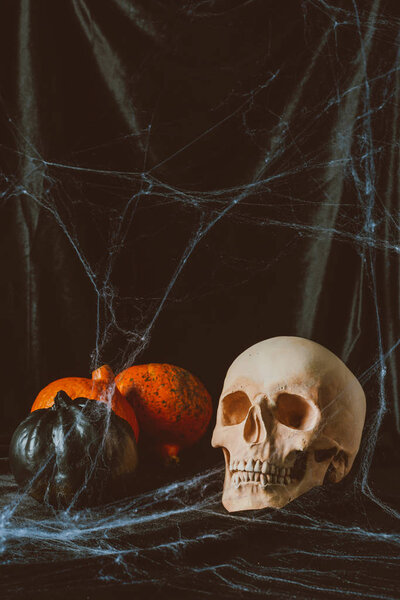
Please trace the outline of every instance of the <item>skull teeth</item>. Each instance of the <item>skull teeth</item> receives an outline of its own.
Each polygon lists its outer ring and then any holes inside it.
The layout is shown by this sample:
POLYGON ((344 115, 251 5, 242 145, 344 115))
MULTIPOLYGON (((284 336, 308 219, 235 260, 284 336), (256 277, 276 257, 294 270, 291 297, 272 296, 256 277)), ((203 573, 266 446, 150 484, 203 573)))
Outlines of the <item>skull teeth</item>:
POLYGON ((235 473, 233 476, 232 481, 233 486, 235 487, 239 487, 240 483, 241 483, 241 479, 239 473, 235 473))
POLYGON ((294 479, 292 476, 292 468, 273 464, 267 461, 262 461, 259 459, 248 458, 250 459, 241 459, 231 460, 229 465, 232 476, 232 486, 237 487, 243 483, 249 483, 253 482, 265 486, 269 484, 274 484, 287 485, 291 484, 294 479))
POLYGON ((254 466, 253 459, 251 458, 247 461, 245 469, 248 472, 253 472, 254 466))
POLYGON ((241 471, 275 475, 279 478, 289 476, 290 478, 292 469, 291 467, 285 467, 273 464, 267 461, 262 461, 259 459, 255 459, 250 458, 250 459, 231 460, 229 466, 231 471, 241 471))
POLYGON ((232 484, 236 489, 242 484, 252 483, 256 483, 262 487, 265 487, 269 484, 273 484, 288 485, 292 483, 292 478, 287 476, 285 477, 278 477, 272 474, 261 474, 252 472, 242 471, 235 471, 232 476, 232 484))

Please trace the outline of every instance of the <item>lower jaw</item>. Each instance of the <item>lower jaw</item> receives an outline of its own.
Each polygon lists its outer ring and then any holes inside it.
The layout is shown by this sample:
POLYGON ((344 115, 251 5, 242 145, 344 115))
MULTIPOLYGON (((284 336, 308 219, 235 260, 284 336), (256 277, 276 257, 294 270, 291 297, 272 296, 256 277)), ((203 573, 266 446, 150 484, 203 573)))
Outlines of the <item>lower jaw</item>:
POLYGON ((229 512, 234 512, 244 510, 251 510, 265 508, 281 508, 295 498, 296 496, 293 484, 284 485, 282 484, 268 484, 265 486, 252 482, 240 484, 238 487, 230 486, 223 490, 222 503, 229 512))

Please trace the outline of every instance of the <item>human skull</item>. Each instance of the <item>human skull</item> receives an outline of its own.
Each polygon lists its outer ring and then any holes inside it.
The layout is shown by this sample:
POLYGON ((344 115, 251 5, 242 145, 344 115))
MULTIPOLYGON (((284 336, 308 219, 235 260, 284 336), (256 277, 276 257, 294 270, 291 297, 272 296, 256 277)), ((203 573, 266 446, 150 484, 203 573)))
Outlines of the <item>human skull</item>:
POLYGON ((326 482, 337 483, 349 472, 359 448, 365 418, 366 404, 364 392, 357 379, 340 359, 327 349, 312 341, 297 337, 276 337, 255 344, 238 356, 228 370, 219 403, 212 443, 213 447, 222 447, 226 465, 222 503, 229 512, 269 507, 280 508, 307 491, 326 482))

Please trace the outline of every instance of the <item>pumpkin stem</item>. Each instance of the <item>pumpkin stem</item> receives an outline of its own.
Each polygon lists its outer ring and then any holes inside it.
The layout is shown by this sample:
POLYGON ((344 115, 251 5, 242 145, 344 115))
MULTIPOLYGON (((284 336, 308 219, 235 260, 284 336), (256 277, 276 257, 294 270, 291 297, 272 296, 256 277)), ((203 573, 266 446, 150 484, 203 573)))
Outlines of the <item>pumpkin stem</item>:
POLYGON ((92 372, 92 380, 94 381, 103 382, 107 384, 110 384, 114 382, 114 374, 112 370, 109 365, 102 365, 102 366, 98 368, 92 372))
POLYGON ((52 406, 53 409, 56 410, 60 408, 66 408, 71 405, 72 401, 73 402, 69 395, 63 390, 59 390, 61 391, 58 391, 55 397, 54 402, 52 406))
POLYGON ((177 465, 180 463, 180 459, 178 455, 180 449, 178 445, 172 444, 162 444, 160 447, 160 453, 164 463, 167 466, 177 465))

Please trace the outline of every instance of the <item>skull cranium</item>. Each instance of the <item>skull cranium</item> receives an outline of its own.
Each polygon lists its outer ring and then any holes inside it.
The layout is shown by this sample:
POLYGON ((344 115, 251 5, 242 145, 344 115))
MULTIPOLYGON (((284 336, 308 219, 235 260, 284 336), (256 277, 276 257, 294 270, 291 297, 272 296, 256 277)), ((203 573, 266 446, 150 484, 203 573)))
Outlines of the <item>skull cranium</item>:
POLYGON ((229 512, 268 507, 280 508, 307 491, 326 482, 338 482, 349 472, 359 448, 365 416, 366 405, 364 392, 357 379, 340 359, 327 349, 312 341, 297 337, 276 337, 257 343, 238 356, 227 372, 218 408, 216 425, 213 433, 212 446, 223 448, 226 466, 222 503, 229 512))

